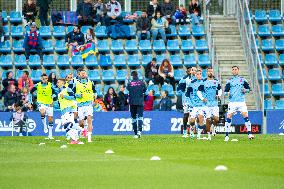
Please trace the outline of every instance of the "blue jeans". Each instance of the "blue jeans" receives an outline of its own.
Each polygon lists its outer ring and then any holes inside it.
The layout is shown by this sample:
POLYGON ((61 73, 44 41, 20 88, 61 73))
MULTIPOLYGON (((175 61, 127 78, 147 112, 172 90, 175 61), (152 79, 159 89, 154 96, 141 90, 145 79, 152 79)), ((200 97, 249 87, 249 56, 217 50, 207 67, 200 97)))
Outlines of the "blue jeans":
POLYGON ((191 17, 194 25, 195 23, 195 25, 199 24, 199 21, 198 16, 194 15, 196 14, 191 14, 191 17))
POLYGON ((161 36, 164 41, 165 42, 166 42, 166 38, 165 29, 163 28, 158 28, 160 29, 155 29, 151 30, 153 36, 153 40, 156 40, 158 34, 160 33, 161 36))
MULTIPOLYGON (((141 31, 137 31, 138 41, 142 40, 141 39, 142 32, 141 31)), ((150 32, 148 31, 146 31, 146 39, 149 40, 150 38, 150 32)))

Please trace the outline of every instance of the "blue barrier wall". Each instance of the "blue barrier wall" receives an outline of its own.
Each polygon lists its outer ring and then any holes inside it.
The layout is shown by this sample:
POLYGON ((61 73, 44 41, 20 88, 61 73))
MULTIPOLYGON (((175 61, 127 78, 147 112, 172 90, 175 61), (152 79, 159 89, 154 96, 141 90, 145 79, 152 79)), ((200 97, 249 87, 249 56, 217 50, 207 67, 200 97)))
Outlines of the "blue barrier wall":
MULTIPOLYGON (((176 134, 180 133, 181 128, 183 120, 183 113, 173 111, 169 112, 164 112, 155 111, 151 112, 144 112, 143 129, 143 134, 176 134)), ((130 112, 95 112, 93 122, 94 127, 93 132, 96 135, 123 135, 132 134, 132 128, 130 116, 130 112)), ((28 112, 29 122, 29 129, 30 135, 35 136, 42 136, 46 135, 43 131, 43 126, 41 121, 39 112, 28 112)), ((12 129, 12 124, 10 120, 12 113, 2 112, 0 115, 0 136, 10 136, 12 129)), ((61 136, 65 135, 65 132, 61 125, 60 112, 54 112, 54 136, 61 136)), ((235 125, 239 127, 239 130, 232 126, 230 131, 238 133, 246 132, 243 119, 240 115, 234 115, 232 125, 235 125), (240 131, 242 132, 237 132, 236 130, 240 131)), ((250 114, 250 118, 253 125, 258 125, 260 130, 262 123, 262 112, 252 111, 250 114)), ((224 132, 224 127, 216 127, 217 132, 224 132)))
POLYGON ((272 111, 267 111, 266 115, 267 119, 267 133, 269 134, 284 133, 284 110, 270 110, 272 111))

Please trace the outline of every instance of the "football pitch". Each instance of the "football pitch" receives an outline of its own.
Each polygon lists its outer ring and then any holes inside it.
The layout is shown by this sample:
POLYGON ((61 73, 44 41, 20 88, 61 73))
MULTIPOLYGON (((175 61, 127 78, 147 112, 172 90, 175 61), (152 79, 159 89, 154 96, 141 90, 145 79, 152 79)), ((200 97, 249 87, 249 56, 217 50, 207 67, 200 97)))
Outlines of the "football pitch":
POLYGON ((223 135, 214 136, 212 141, 183 139, 180 135, 157 135, 147 136, 143 135, 141 139, 136 140, 129 136, 94 136, 93 143, 81 145, 69 145, 63 149, 59 147, 67 143, 64 137, 55 137, 61 142, 48 141, 41 137, 0 137, 0 189, 15 188, 41 189, 66 188, 86 188, 91 189, 108 188, 128 188, 132 189, 141 188, 149 189, 168 188, 224 188, 228 189, 237 188, 268 188, 273 189, 284 188, 284 136, 272 135, 256 135, 255 140, 249 141, 245 135, 231 135, 230 139, 236 138, 239 142, 223 142, 223 135), (223 165, 227 167, 228 171, 214 171, 216 165, 223 165), (159 156, 161 161, 150 161, 151 156, 159 156), (113 150, 115 154, 104 154, 109 149, 113 150), (39 143, 46 143, 40 146, 39 143))

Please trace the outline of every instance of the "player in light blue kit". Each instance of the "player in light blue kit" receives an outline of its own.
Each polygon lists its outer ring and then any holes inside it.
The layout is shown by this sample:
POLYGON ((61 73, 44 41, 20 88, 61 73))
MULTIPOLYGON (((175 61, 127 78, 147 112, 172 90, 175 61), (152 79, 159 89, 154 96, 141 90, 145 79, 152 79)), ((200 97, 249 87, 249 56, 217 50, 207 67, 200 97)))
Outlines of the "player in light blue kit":
POLYGON ((248 117, 248 112, 247 107, 245 101, 245 94, 250 92, 250 87, 248 83, 244 78, 239 76, 239 68, 238 66, 234 66, 233 65, 232 70, 233 77, 227 81, 225 88, 224 94, 229 97, 229 102, 228 107, 227 118, 225 124, 225 128, 226 134, 224 142, 225 141, 229 141, 229 132, 231 124, 232 119, 232 115, 237 112, 241 112, 242 116, 244 117, 245 125, 248 131, 248 137, 249 139, 253 139, 254 137, 251 133, 251 123, 248 117))
POLYGON ((214 136, 215 133, 215 129, 214 126, 218 126, 217 125, 219 121, 219 112, 218 101, 220 98, 222 94, 221 86, 219 81, 218 80, 214 78, 213 71, 213 69, 209 67, 208 69, 207 67, 207 77, 204 81, 205 98, 207 99, 206 106, 206 128, 208 135, 208 140, 211 140, 211 136, 212 132, 214 136), (213 122, 212 120, 213 118, 213 122))
POLYGON ((192 107, 190 98, 186 97, 185 93, 191 82, 191 81, 195 79, 196 67, 188 67, 187 70, 187 75, 182 78, 179 82, 177 89, 178 92, 182 94, 182 100, 184 113, 183 122, 183 136, 181 137, 187 138, 188 136, 187 132, 189 117, 191 110, 192 112, 192 107))

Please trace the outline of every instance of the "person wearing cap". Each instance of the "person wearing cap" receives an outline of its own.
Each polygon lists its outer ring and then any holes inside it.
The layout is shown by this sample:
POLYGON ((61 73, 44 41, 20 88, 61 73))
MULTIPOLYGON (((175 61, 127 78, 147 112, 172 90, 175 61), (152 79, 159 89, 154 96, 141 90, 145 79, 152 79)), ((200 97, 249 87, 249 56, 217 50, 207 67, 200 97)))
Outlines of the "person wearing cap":
POLYGON ((149 85, 154 84, 160 84, 160 78, 158 73, 159 67, 157 64, 157 62, 156 58, 153 58, 151 62, 148 63, 145 69, 145 76, 149 81, 149 85))
POLYGON ((37 53, 40 57, 42 60, 42 39, 40 33, 37 29, 36 24, 34 21, 30 26, 30 31, 27 31, 24 40, 23 47, 25 52, 26 60, 29 61, 30 51, 33 49, 35 49, 37 53))

